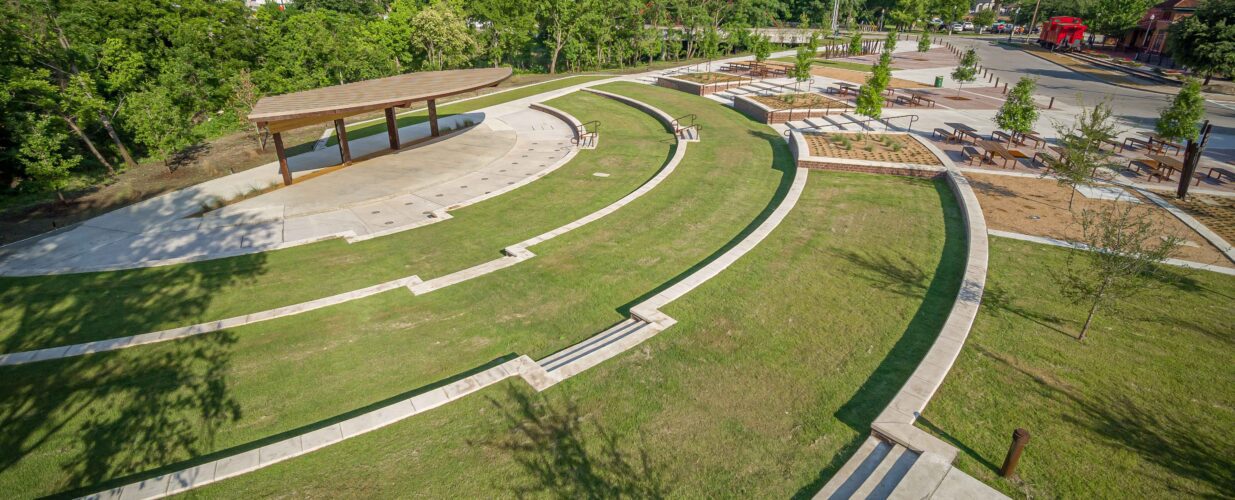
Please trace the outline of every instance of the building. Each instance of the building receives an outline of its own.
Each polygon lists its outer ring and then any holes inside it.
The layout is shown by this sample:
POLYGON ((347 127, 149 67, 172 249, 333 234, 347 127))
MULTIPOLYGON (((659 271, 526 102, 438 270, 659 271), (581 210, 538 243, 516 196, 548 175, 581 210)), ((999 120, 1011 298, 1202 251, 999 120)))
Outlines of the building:
POLYGON ((1169 28, 1172 24, 1186 17, 1193 15, 1200 0, 1168 0, 1152 7, 1145 13, 1138 26, 1125 36, 1121 41, 1123 46, 1143 52, 1161 54, 1166 51, 1166 39, 1169 28))

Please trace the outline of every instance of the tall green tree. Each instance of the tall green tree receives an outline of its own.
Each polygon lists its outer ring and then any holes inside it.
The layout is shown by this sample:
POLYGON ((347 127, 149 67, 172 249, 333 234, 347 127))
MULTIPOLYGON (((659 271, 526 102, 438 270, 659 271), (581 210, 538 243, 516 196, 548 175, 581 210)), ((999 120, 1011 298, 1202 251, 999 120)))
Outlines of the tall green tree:
POLYGON ((1033 130, 1040 113, 1033 99, 1033 92, 1036 87, 1036 80, 1030 77, 1021 77, 1009 93, 1006 100, 995 116, 995 121, 999 128, 1010 132, 1014 136, 1023 135, 1033 130))
POLYGON ((959 96, 964 83, 973 82, 976 78, 976 72, 980 59, 973 48, 969 48, 963 55, 958 65, 951 74, 952 78, 958 83, 958 88, 957 95, 959 96))
POLYGON ((465 20, 455 8, 444 2, 436 2, 423 9, 412 18, 411 45, 416 53, 421 55, 422 64, 421 68, 425 70, 438 70, 461 67, 467 64, 477 52, 477 45, 465 20))
POLYGON ((199 138, 189 121, 188 114, 178 106, 170 91, 161 85, 133 94, 122 111, 133 130, 135 138, 146 148, 151 158, 162 161, 169 171, 175 171, 173 160, 176 153, 194 144, 199 138))
POLYGON ((31 184, 47 190, 53 191, 61 202, 65 202, 63 191, 67 186, 71 171, 80 163, 82 157, 65 153, 65 143, 68 137, 58 129, 54 117, 28 115, 27 126, 22 132, 23 140, 17 155, 31 184))
POLYGON ((1173 140, 1195 140, 1199 133, 1200 123, 1204 115, 1204 98, 1201 93, 1200 84, 1196 79, 1188 78, 1181 89, 1169 105, 1162 110, 1159 119, 1155 125, 1156 132, 1163 137, 1173 140))
POLYGON ((557 71, 557 64, 562 51, 580 29, 580 23, 584 16, 586 7, 585 3, 574 0, 540 0, 538 11, 539 21, 548 38, 550 57, 549 73, 554 75, 557 71))
POLYGON ((962 20, 968 13, 970 8, 970 0, 935 0, 929 11, 940 18, 945 24, 950 36, 952 33, 952 23, 962 20))
POLYGON ((1201 3, 1194 15, 1172 24, 1168 33, 1167 46, 1173 59, 1206 78, 1204 82, 1207 86, 1214 74, 1235 74, 1235 0, 1207 0, 1201 3))
POLYGON ((924 30, 919 37, 917 48, 917 52, 928 52, 931 47, 931 42, 930 35, 924 30))

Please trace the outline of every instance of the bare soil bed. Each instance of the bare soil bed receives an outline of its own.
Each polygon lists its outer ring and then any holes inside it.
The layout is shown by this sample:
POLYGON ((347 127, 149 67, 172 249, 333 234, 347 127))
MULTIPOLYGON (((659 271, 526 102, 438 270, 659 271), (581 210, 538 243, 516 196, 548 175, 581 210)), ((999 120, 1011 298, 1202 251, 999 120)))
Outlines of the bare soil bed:
MULTIPOLYGON (((1069 188, 1060 186, 1055 180, 966 173, 971 185, 977 194, 989 227, 993 229, 1076 242, 1081 238, 1081 231, 1073 216, 1085 209, 1096 209, 1122 202, 1090 199, 1078 193, 1074 199, 1072 212, 1068 210, 1069 188)), ((1184 238, 1185 242, 1180 248, 1176 258, 1226 267, 1235 267, 1219 250, 1168 212, 1130 190, 1125 190, 1141 199, 1138 210, 1148 211, 1167 231, 1162 236, 1169 234, 1184 238)))
POLYGON ((805 138, 810 150, 810 155, 815 156, 895 163, 909 163, 923 165, 941 165, 940 161, 924 146, 907 135, 831 133, 829 134, 805 134, 805 138))
MULTIPOLYGON (((811 74, 863 85, 870 73, 839 68, 814 66, 811 70, 811 74)), ((931 86, 918 82, 893 77, 890 80, 890 88, 931 88, 931 86)))
POLYGON ((674 78, 704 84, 736 81, 742 79, 740 76, 713 72, 705 72, 703 73, 692 73, 674 76, 674 78))
POLYGON ((824 106, 830 103, 834 105, 844 105, 844 103, 819 94, 809 93, 803 93, 791 94, 793 93, 769 96, 754 96, 750 98, 756 101, 775 110, 798 108, 805 108, 819 106, 824 106))
POLYGON ((1186 201, 1171 199, 1171 203, 1179 207, 1198 220, 1229 243, 1235 242, 1235 198, 1201 195, 1190 195, 1186 201))

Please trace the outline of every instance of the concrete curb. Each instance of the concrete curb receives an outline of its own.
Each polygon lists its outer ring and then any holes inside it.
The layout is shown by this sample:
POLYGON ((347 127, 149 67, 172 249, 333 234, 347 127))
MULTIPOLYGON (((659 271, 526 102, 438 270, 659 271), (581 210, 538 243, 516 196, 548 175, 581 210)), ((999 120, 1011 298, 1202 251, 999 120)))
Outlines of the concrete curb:
MULTIPOLYGON (((990 235, 1004 238, 1079 250, 1092 250, 1089 246, 1082 243, 1066 241, 1047 237, 997 230, 989 230, 990 235)), ((1235 276, 1235 269, 1179 259, 1166 259, 1163 263, 1174 266, 1207 271, 1228 275, 1235 276)))
MULTIPOLYGON (((610 214, 650 191, 671 174, 685 155, 686 141, 679 139, 673 155, 653 178, 622 198, 603 208, 560 227, 502 249, 506 256, 426 281, 414 276, 394 280, 365 288, 305 302, 231 318, 155 332, 91 342, 0 355, 0 366, 18 365, 108 351, 177 339, 232 328, 318 309, 366 297, 396 288, 405 287, 416 296, 507 268, 536 256, 526 248, 559 236, 610 214)), ((651 114, 667 126, 673 120, 665 121, 668 115, 655 108, 635 100, 595 90, 596 93, 620 100, 651 114)), ((509 191, 543 176, 539 174, 468 203, 474 203, 509 191)), ((571 152, 558 163, 546 170, 545 174, 569 162, 579 151, 573 147, 571 152)), ((435 211, 436 220, 445 220, 452 217, 443 209, 435 211)), ((357 236, 357 241, 389 234, 357 236)), ((391 228, 390 233, 411 228, 391 228)), ((458 204, 450 208, 459 208, 467 204, 458 204)))
MULTIPOLYGON (((871 424, 872 437, 887 440, 924 455, 933 454, 950 463, 955 460, 958 449, 913 425, 943 382, 960 353, 978 312, 987 274, 988 249, 988 229, 977 197, 964 175, 944 153, 927 140, 911 135, 928 149, 942 162, 946 169, 945 175, 964 216, 967 242, 965 267, 960 288, 951 310, 936 340, 905 383, 871 424)), ((824 486, 817 496, 826 496, 836 491, 858 470, 867 456, 856 452, 824 486)))

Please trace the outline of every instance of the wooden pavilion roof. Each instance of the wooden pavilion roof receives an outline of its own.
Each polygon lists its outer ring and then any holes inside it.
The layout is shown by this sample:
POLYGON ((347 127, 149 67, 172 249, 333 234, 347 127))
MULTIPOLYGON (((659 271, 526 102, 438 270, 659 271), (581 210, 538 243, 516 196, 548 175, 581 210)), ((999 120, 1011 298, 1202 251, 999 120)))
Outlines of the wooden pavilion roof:
POLYGON ((481 68, 411 73, 261 98, 248 116, 249 120, 274 132, 282 131, 362 113, 393 107, 405 107, 415 102, 439 98, 493 86, 510 77, 512 72, 511 68, 481 68))

